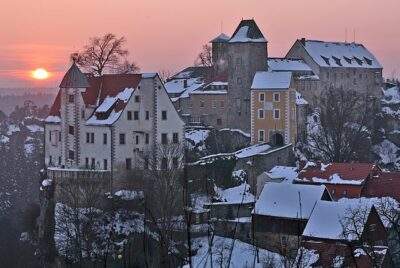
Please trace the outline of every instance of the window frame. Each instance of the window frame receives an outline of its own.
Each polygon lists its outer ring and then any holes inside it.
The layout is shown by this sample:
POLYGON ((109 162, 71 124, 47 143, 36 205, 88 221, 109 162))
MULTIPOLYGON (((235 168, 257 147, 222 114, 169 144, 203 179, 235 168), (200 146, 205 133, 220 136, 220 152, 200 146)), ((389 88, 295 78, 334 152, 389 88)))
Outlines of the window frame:
POLYGON ((273 119, 276 120, 280 120, 281 119, 280 114, 281 116, 280 111, 280 109, 273 109, 273 119), (278 117, 276 117, 276 112, 278 112, 278 117))
POLYGON ((273 95, 273 102, 280 102, 280 98, 281 100, 280 96, 280 92, 274 92, 273 95), (277 100, 276 97, 276 96, 278 96, 277 100))
POLYGON ((257 95, 259 95, 259 102, 265 102, 265 93, 263 92, 261 92, 257 95))

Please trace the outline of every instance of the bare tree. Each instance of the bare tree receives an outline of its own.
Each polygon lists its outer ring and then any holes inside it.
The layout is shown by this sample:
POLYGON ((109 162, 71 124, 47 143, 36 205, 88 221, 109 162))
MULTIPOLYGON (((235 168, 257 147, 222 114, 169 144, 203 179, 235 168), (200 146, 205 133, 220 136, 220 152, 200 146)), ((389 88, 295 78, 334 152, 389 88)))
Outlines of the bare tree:
POLYGON ((95 37, 91 38, 88 44, 84 46, 83 50, 72 54, 71 56, 76 62, 80 66, 92 74, 100 76, 105 73, 134 73, 139 71, 138 65, 134 62, 130 62, 127 58, 129 53, 127 49, 124 48, 126 41, 125 37, 118 37, 110 33, 108 33, 101 37, 95 37))
POLYGON ((208 67, 212 66, 212 49, 210 45, 206 44, 202 46, 202 50, 201 51, 198 55, 195 61, 195 65, 200 66, 204 66, 208 67))
POLYGON ((347 91, 342 88, 338 89, 333 89, 329 90, 321 108, 316 111, 308 121, 308 133, 307 146, 310 157, 331 162, 344 162, 368 160, 369 158, 370 138, 371 134, 368 128, 371 124, 371 113, 367 97, 353 91, 347 91))
POLYGON ((168 81, 168 79, 169 79, 173 76, 173 72, 171 70, 165 69, 161 69, 163 70, 159 70, 158 73, 161 79, 164 83, 168 81))

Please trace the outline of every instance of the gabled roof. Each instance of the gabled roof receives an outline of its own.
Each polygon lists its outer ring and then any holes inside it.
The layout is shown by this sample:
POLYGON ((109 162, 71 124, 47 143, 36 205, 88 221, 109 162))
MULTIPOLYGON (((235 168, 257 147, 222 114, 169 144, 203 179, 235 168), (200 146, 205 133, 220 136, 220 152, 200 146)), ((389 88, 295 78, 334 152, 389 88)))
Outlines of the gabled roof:
POLYGON ((229 41, 230 37, 223 33, 222 33, 210 41, 212 43, 225 43, 229 41))
POLYGON ((366 197, 391 197, 400 202, 400 172, 379 172, 368 181, 367 181, 361 193, 361 196, 366 197))
POLYGON ((308 219, 310 216, 316 203, 327 195, 330 198, 325 186, 321 185, 318 186, 314 185, 307 185, 284 183, 275 183, 266 183, 255 205, 253 212, 253 214, 285 218, 298 219, 308 219))
POLYGON ((286 89, 290 88, 291 83, 292 79, 292 73, 290 72, 257 72, 254 77, 252 84, 251 89, 286 89))
POLYGON ((305 72, 311 72, 312 70, 309 65, 308 65, 301 59, 281 58, 268 58, 267 62, 269 71, 295 71, 300 72, 298 71, 305 72))
POLYGON ((267 43, 267 41, 264 37, 262 33, 254 20, 242 20, 236 29, 229 41, 229 43, 249 43, 253 42, 260 43, 267 43))
POLYGON ((87 79, 85 75, 81 72, 77 65, 76 65, 74 61, 72 65, 70 68, 64 76, 61 82, 59 87, 62 88, 88 88, 89 84, 87 79))
POLYGON ((357 240, 355 233, 361 234, 363 231, 369 215, 373 206, 373 204, 366 199, 342 199, 337 202, 318 201, 313 211, 303 232, 303 236, 326 239, 341 240, 357 240), (342 224, 346 224, 346 220, 350 218, 355 211, 362 213, 363 217, 357 217, 357 225, 354 233, 344 234, 342 224))
POLYGON ((379 166, 371 163, 331 163, 325 164, 318 162, 308 161, 299 173, 296 181, 303 182, 317 183, 336 184, 362 185, 369 176, 371 172, 380 170, 379 166))
POLYGON ((279 180, 277 179, 282 179, 286 181, 291 182, 297 177, 298 172, 296 167, 284 166, 275 166, 269 171, 264 173, 267 174, 271 179, 275 180, 273 179, 279 180))
POLYGON ((297 42, 301 42, 308 53, 319 66, 326 67, 346 67, 369 68, 382 68, 382 66, 370 51, 361 44, 354 43, 334 42, 329 42, 312 40, 308 40, 302 39, 297 42))

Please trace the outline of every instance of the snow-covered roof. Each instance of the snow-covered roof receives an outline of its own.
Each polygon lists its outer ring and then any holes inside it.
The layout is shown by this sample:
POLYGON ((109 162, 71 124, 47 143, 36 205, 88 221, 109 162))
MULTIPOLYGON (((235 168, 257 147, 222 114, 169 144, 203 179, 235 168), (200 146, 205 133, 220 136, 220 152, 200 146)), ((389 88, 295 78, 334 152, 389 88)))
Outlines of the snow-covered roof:
POLYGON ((304 98, 297 90, 296 93, 296 104, 299 105, 305 105, 309 104, 304 98))
POLYGON ((350 216, 352 211, 363 211, 364 216, 356 218, 357 224, 357 232, 361 235, 372 206, 372 202, 369 202, 368 199, 342 199, 337 202, 318 201, 306 226, 303 232, 303 236, 327 239, 338 239, 355 240, 354 234, 352 235, 348 234, 344 235, 343 232, 342 224, 346 224, 346 219, 350 216))
POLYGON ((290 86, 292 77, 292 73, 290 72, 257 72, 254 77, 252 84, 251 89, 288 89, 290 86))
POLYGON ((310 72, 313 70, 301 59, 281 58, 269 58, 267 62, 268 62, 268 70, 273 71, 295 71, 310 72))
POLYGON ((176 79, 166 82, 164 86, 168 94, 180 94, 184 92, 184 91, 188 91, 190 92, 198 88, 203 87, 204 83, 202 78, 191 78, 187 79, 176 79), (186 82, 186 86, 185 88, 185 84, 186 82))
POLYGON ((228 42, 230 38, 230 37, 223 33, 222 33, 210 41, 212 43, 217 43, 228 42))
POLYGON ((230 37, 229 43, 245 43, 250 42, 255 43, 253 42, 260 43, 266 43, 267 41, 258 27, 254 20, 242 20, 235 31, 231 38, 230 37))
POLYGON ((310 40, 304 40, 304 46, 306 50, 313 59, 319 66, 326 67, 346 67, 369 68, 382 68, 382 66, 370 51, 361 44, 354 43, 334 42, 329 42, 310 40))
POLYGON ((227 94, 227 90, 221 90, 223 89, 215 90, 201 90, 197 89, 199 90, 195 90, 189 93, 190 95, 194 94, 194 95, 198 94, 196 95, 223 95, 227 94))
POLYGON ((148 73, 142 73, 142 78, 153 78, 157 76, 157 73, 150 72, 148 73))
POLYGON ((291 182, 297 177, 298 172, 296 167, 282 166, 274 166, 270 171, 266 172, 265 173, 272 179, 282 179, 286 181, 291 182))
POLYGON ((327 192, 325 186, 319 185, 320 186, 312 185, 289 184, 275 183, 266 183, 255 205, 253 212, 253 214, 286 218, 299 219, 307 219, 309 218, 316 203, 323 198, 324 193, 327 192))
POLYGON ((223 201, 219 202, 215 202, 211 204, 217 205, 222 204, 242 204, 251 203, 255 201, 255 199, 254 195, 250 193, 250 185, 246 183, 244 183, 240 185, 235 187, 229 188, 223 190, 217 187, 214 188, 216 195, 223 201))
POLYGON ((110 125, 114 123, 118 119, 122 112, 126 104, 129 100, 133 93, 134 93, 135 89, 131 88, 127 88, 120 92, 115 96, 107 96, 101 104, 97 108, 91 117, 86 121, 86 125, 110 125), (109 115, 105 118, 98 116, 99 113, 106 113, 109 112, 109 115), (122 107, 118 107, 120 103, 122 107))
POLYGON ((382 101, 383 104, 399 104, 400 102, 400 88, 396 86, 394 87, 392 87, 385 90, 383 90, 384 97, 386 97, 382 101))
POLYGON ((49 115, 45 120, 46 123, 59 123, 61 122, 61 118, 58 116, 49 115))

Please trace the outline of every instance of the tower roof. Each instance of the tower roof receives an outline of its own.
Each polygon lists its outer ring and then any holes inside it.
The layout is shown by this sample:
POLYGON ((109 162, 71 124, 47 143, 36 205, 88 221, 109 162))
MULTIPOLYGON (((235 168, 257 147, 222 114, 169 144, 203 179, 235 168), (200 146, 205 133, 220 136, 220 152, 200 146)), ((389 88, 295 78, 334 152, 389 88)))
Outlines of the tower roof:
POLYGON ((230 37, 223 33, 222 33, 210 41, 212 43, 224 43, 229 41, 230 37))
POLYGON ((78 67, 74 61, 72 65, 70 68, 64 76, 61 82, 60 87, 61 88, 89 88, 89 83, 86 77, 81 71, 78 67))
POLYGON ((264 37, 262 33, 256 23, 253 19, 249 20, 242 20, 236 29, 229 41, 231 43, 244 43, 251 42, 262 43, 266 43, 267 41, 264 37))

